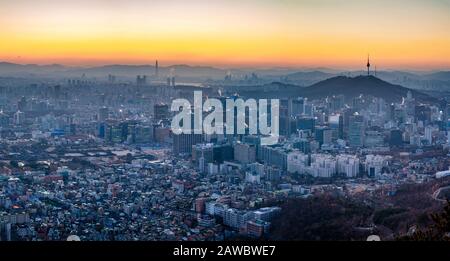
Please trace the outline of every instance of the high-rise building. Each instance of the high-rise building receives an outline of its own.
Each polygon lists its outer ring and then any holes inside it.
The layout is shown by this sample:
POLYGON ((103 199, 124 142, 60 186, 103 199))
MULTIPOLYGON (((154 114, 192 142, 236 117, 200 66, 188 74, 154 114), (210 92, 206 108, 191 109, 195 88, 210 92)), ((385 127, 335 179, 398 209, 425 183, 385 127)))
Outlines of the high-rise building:
POLYGON ((99 122, 103 122, 109 118, 109 111, 107 107, 102 107, 99 109, 98 120, 99 122))
POLYGON ((231 144, 221 144, 219 145, 215 145, 213 149, 213 152, 214 162, 216 162, 220 164, 224 162, 225 161, 229 161, 233 159, 234 157, 234 150, 231 144))
POLYGON ((348 137, 349 145, 352 147, 362 147, 364 146, 365 126, 364 117, 361 115, 356 114, 349 117, 349 133, 348 137))
POLYGON ((402 131, 398 129, 393 129, 395 130, 391 130, 390 133, 389 145, 392 146, 402 146, 403 142, 403 135, 402 131))
POLYGON ((24 95, 19 101, 18 104, 18 110, 23 112, 24 111, 27 109, 27 101, 24 95))
POLYGON ((297 173, 304 174, 305 169, 309 164, 309 157, 308 155, 298 151, 292 151, 294 152, 290 152, 287 156, 287 171, 290 173, 297 173))
POLYGON ((258 159, 269 165, 276 166, 284 170, 287 168, 287 153, 285 149, 279 146, 275 145, 271 146, 261 146, 258 153, 258 159))
POLYGON ((135 143, 143 143, 141 144, 150 143, 152 140, 153 142, 154 131, 153 126, 149 125, 142 125, 140 124, 135 126, 132 138, 132 142, 135 143))
POLYGON ((450 130, 450 103, 448 103, 444 106, 443 115, 443 119, 445 126, 446 129, 449 130, 450 130))
POLYGON ((336 156, 337 166, 337 172, 343 174, 344 174, 349 178, 356 177, 359 173, 360 164, 359 159, 356 155, 342 155, 342 154, 336 156))
POLYGON ((344 124, 343 117, 343 116, 339 114, 335 114, 337 115, 330 115, 328 119, 329 127, 331 128, 332 132, 332 136, 333 140, 340 139, 344 138, 343 137, 344 124))
POLYGON ((315 138, 319 143, 319 145, 327 144, 331 144, 332 142, 332 129, 329 128, 324 126, 322 126, 315 129, 315 138))
POLYGON ((418 105, 417 107, 416 105, 414 109, 415 117, 418 120, 416 121, 421 121, 427 124, 431 121, 431 110, 429 106, 423 105, 418 105))
POLYGON ((405 113, 407 117, 414 117, 415 115, 415 99, 414 99, 411 91, 409 90, 407 93, 407 97, 404 99, 405 113))
POLYGON ((384 136, 379 131, 375 131, 371 130, 366 132, 364 143, 364 146, 369 148, 376 147, 380 147, 384 145, 384 136))
POLYGON ((154 105, 154 118, 156 122, 161 120, 166 119, 169 117, 169 106, 166 104, 160 103, 154 105))
POLYGON ((256 158, 256 146, 248 144, 241 143, 237 143, 234 147, 234 158, 235 160, 240 162, 246 164, 255 162, 256 158))
POLYGON ((291 101, 293 100, 289 99, 284 99, 280 101, 279 114, 279 129, 280 135, 283 135, 288 136, 291 134, 290 121, 291 101))
POLYGON ((214 159, 214 145, 211 143, 198 143, 200 144, 193 145, 192 148, 192 161, 197 162, 202 158, 203 158, 203 163, 205 164, 212 163, 214 159))
POLYGON ((376 177, 383 173, 382 172, 383 168, 389 166, 389 161, 393 158, 390 156, 378 155, 374 155, 370 154, 366 156, 364 163, 364 167, 369 177, 376 177))
POLYGON ((300 130, 309 130, 312 134, 315 130, 315 119, 311 117, 300 117, 302 118, 297 118, 296 123, 297 121, 297 129, 300 130))
POLYGON ((304 114, 305 110, 305 106, 307 99, 305 98, 301 98, 302 97, 292 100, 292 107, 291 114, 290 116, 294 117, 299 116, 304 114))
POLYGON ((182 154, 189 154, 189 156, 192 152, 192 146, 196 144, 201 143, 203 140, 203 135, 201 134, 181 134, 177 135, 173 135, 173 152, 175 155, 182 154))
POLYGON ((433 133, 435 130, 436 129, 432 126, 426 126, 424 131, 425 137, 426 141, 427 139, 428 145, 432 145, 433 143, 433 133))
POLYGON ((336 95, 338 96, 333 96, 327 99, 328 100, 328 104, 329 108, 332 112, 335 112, 339 110, 344 107, 345 101, 344 103, 345 97, 344 95, 336 95))
POLYGON ((129 126, 127 122, 108 121, 105 125, 105 131, 104 135, 106 141, 114 143, 120 143, 126 141, 128 137, 129 130, 129 126))
POLYGON ((137 75, 136 78, 136 84, 139 85, 146 85, 147 83, 147 76, 145 75, 137 75))
POLYGON ((14 121, 14 124, 19 125, 23 123, 24 119, 25 119, 24 114, 23 112, 19 110, 20 111, 15 112, 13 117, 14 121))

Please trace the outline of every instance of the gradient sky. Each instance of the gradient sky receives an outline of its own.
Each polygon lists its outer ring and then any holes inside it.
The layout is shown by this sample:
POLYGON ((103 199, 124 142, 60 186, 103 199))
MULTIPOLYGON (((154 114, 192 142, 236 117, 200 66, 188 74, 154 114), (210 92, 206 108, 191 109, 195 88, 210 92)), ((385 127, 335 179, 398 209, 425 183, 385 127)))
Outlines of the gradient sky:
POLYGON ((353 68, 362 68, 369 52, 373 62, 380 69, 450 69, 450 0, 296 0, 126 0, 78 0, 74 1, 58 0, 0 0, 0 61, 47 64, 56 63, 71 65, 93 65, 119 63, 136 64, 148 64, 158 59, 162 65, 181 63, 202 65, 229 66, 290 66, 353 68))

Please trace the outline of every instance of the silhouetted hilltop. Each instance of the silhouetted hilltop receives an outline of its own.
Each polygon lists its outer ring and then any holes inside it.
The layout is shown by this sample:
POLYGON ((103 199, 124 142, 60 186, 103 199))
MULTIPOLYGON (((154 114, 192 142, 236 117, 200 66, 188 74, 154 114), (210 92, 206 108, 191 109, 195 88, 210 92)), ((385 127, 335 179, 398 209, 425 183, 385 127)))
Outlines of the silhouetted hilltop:
POLYGON ((276 82, 268 85, 259 86, 259 90, 256 86, 243 88, 239 93, 247 97, 252 97, 259 98, 263 97, 270 98, 284 98, 300 96, 312 99, 324 98, 328 96, 339 95, 343 95, 348 99, 361 95, 370 95, 382 98, 389 102, 397 102, 401 101, 402 97, 406 97, 408 91, 412 91, 413 97, 422 102, 436 102, 436 99, 426 94, 399 85, 395 85, 373 76, 358 76, 354 77, 340 76, 336 76, 306 87, 276 82))
POLYGON ((305 88, 302 91, 303 95, 310 98, 318 98, 326 96, 339 95, 341 94, 347 97, 353 97, 361 95, 359 94, 370 95, 382 98, 389 102, 400 101, 402 97, 406 97, 408 91, 411 91, 413 95, 417 100, 424 101, 431 101, 435 99, 426 94, 401 86, 392 84, 373 76, 360 76, 354 77, 338 76, 320 82, 305 88))

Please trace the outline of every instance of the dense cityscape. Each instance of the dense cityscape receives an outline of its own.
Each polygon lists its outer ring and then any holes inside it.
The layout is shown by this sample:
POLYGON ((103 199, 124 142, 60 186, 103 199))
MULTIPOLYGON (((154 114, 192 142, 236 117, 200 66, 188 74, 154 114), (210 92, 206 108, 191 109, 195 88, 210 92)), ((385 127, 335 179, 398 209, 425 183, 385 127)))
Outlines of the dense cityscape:
POLYGON ((140 259, 241 257, 252 256, 285 259, 299 256, 359 258, 394 259, 391 252, 397 252, 400 259, 440 260, 431 255, 449 253, 446 242, 416 245, 417 241, 450 241, 450 0, 76 0, 0 0, 0 246, 3 259, 36 259, 49 255, 59 260, 92 258, 140 259))
MULTIPOLYGON (((341 75, 323 81, 350 80, 349 87, 360 81, 369 86, 376 84, 391 86, 392 93, 376 96, 359 89, 350 95, 338 87, 330 96, 317 85, 306 87, 293 86, 282 76, 276 81, 254 73, 236 76, 228 72, 220 79, 191 83, 177 83, 177 75, 172 71, 164 76, 157 61, 145 75, 137 75, 135 79, 109 74, 104 78, 86 76, 54 78, 36 77, 2 77, 0 83, 0 240, 26 240, 31 241, 54 240, 181 240, 185 241, 222 240, 237 238, 261 239, 271 237, 273 219, 283 219, 284 211, 282 203, 289 199, 305 199, 330 195, 347 199, 361 198, 367 201, 376 196, 393 197, 404 184, 424 184, 450 176, 450 103, 441 97, 433 97, 412 89, 399 88, 379 79, 367 60, 367 70, 354 77, 341 75), (276 145, 261 145, 261 135, 172 134, 171 122, 175 112, 171 110, 172 99, 183 98, 193 101, 193 91, 202 91, 204 97, 235 100, 252 98, 254 93, 260 94, 280 93, 274 97, 280 99, 279 138, 276 145), (323 95, 317 97, 305 90, 304 95, 290 93, 291 88, 317 88, 323 95)), ((434 195, 436 202, 443 201, 444 188, 434 195)), ((371 230, 375 224, 364 224, 371 230)))

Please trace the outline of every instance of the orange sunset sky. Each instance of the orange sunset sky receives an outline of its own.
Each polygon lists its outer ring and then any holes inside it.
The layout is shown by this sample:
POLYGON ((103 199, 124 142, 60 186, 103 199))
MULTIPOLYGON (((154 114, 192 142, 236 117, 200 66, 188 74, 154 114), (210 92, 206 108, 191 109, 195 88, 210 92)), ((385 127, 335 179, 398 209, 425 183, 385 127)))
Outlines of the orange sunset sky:
POLYGON ((87 66, 118 63, 129 64, 150 64, 157 58, 162 65, 179 64, 210 65, 222 67, 235 66, 261 66, 312 67, 361 68, 361 62, 370 53, 371 58, 381 69, 450 69, 450 0, 430 0, 426 1, 410 0, 346 0, 208 0, 147 0, 80 0, 74 1, 58 0, 22 0, 6 1, 0 0, 0 61, 24 63, 80 65, 87 66))

